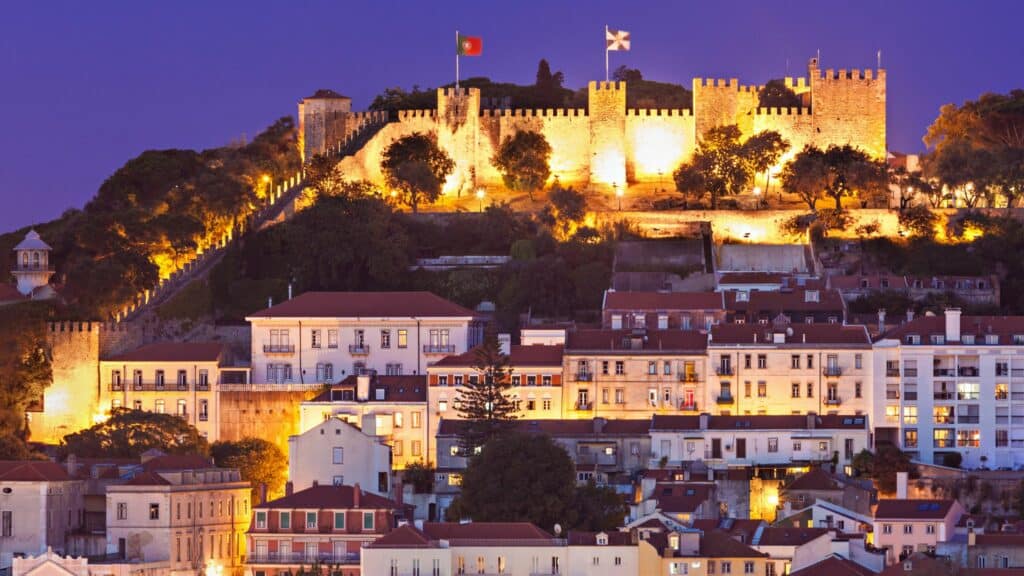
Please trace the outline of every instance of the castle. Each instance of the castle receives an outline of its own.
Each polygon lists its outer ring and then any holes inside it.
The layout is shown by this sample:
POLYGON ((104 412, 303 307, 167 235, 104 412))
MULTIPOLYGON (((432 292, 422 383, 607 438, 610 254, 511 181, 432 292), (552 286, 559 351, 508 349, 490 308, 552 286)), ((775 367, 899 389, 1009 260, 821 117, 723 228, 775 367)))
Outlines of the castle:
MULTIPOLYGON (((792 146, 780 166, 809 143, 818 146, 852 144, 878 160, 886 157, 886 70, 819 70, 817 59, 810 59, 807 78, 786 78, 784 82, 801 100, 800 108, 759 108, 759 86, 739 84, 737 79, 693 79, 693 109, 627 109, 625 82, 590 82, 587 109, 482 109, 479 89, 438 88, 436 110, 403 110, 395 121, 386 124, 355 154, 341 161, 340 168, 347 178, 382 182, 379 159, 390 142, 414 132, 431 134, 455 161, 456 169, 445 184, 445 192, 469 193, 478 186, 500 185, 501 177, 490 161, 504 139, 524 129, 542 133, 552 147, 551 175, 568 184, 623 185, 633 183, 662 181, 693 154, 701 134, 716 126, 736 124, 745 136, 769 129, 779 132, 792 146)), ((352 112, 350 99, 327 89, 299 102, 300 146, 305 160, 331 149, 366 124, 383 122, 379 112, 352 112)))

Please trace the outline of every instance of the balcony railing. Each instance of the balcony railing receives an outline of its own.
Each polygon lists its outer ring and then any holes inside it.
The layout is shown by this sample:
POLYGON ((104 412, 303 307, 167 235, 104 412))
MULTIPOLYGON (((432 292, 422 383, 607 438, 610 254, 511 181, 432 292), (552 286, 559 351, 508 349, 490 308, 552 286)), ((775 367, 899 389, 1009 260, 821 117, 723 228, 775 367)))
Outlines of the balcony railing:
POLYGON ((933 442, 933 448, 951 448, 955 445, 953 439, 934 439, 933 442))
POLYGON ((1010 371, 1010 375, 1013 377, 1024 377, 1024 369, 1018 368, 1012 368, 1010 371))
POLYGON ((917 377, 918 373, 918 372, 917 368, 904 368, 903 371, 903 376, 906 377, 917 377))
POLYGON ((575 409, 581 411, 588 411, 593 409, 593 404, 590 402, 577 402, 575 405, 575 409))
POLYGON ((959 377, 979 377, 979 369, 976 367, 958 367, 957 373, 959 377))
POLYGON ((575 375, 575 380, 578 381, 588 382, 592 381, 594 376, 592 372, 577 372, 575 375))
POLYGON ((836 377, 841 376, 842 372, 842 368, 838 366, 833 365, 827 366, 823 369, 825 376, 829 376, 836 377))
POLYGON ((953 392, 933 392, 933 400, 953 400, 953 392))
POLYGON ((719 394, 716 398, 716 403, 720 405, 725 405, 734 403, 734 399, 730 392, 730 394, 719 394))
POLYGON ((680 410, 685 411, 697 411, 698 407, 696 402, 690 403, 686 403, 685 401, 680 404, 680 410))
POLYGON ((699 380, 699 375, 695 372, 691 373, 679 372, 678 377, 679 381, 686 383, 697 383, 699 380))
MULTIPOLYGON (((188 383, 180 384, 176 382, 171 383, 154 381, 131 381, 127 382, 124 381, 120 382, 110 382, 108 386, 110 391, 118 392, 127 390, 138 391, 188 391, 190 388, 188 383)), ((197 385, 196 390, 208 390, 208 384, 205 389, 197 385)))
POLYGON ((455 351, 455 345, 432 345, 428 344, 423 346, 423 352, 427 354, 453 354, 455 351))
POLYGON ((942 377, 940 376, 950 377, 954 376, 955 370, 952 368, 942 368, 936 367, 933 371, 933 376, 942 377))
POLYGON ((899 377, 900 373, 898 368, 887 368, 886 371, 886 377, 899 377))
POLYGON ((246 560, 248 564, 310 564, 314 563, 327 564, 359 564, 361 555, 357 552, 353 553, 334 554, 328 553, 308 554, 301 552, 270 552, 262 554, 258 553, 250 555, 246 560))
POLYGON ((957 392, 957 400, 970 401, 977 401, 979 398, 979 392, 957 392))
POLYGON ((14 265, 13 272, 26 272, 49 271, 55 271, 54 264, 30 263, 27 264, 23 263, 14 265))
POLYGON ((265 354, 294 354, 295 350, 295 346, 290 344, 263 344, 263 350, 265 354))
POLYGON ((826 405, 833 405, 837 406, 841 404, 841 398, 837 396, 838 397, 825 398, 824 403, 826 405))
POLYGON ((715 368, 716 374, 720 376, 730 376, 734 374, 733 369, 731 365, 720 365, 715 368))
POLYGON ((348 347, 349 353, 353 355, 367 355, 370 353, 370 349, 369 345, 365 344, 350 344, 348 347))

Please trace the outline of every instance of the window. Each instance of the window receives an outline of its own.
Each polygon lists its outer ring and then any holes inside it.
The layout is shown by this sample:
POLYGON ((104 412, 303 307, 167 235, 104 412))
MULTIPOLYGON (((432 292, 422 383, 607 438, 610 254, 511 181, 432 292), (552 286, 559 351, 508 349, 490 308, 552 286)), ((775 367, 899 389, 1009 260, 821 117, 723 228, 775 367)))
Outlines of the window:
POLYGON ((305 526, 307 530, 313 530, 317 528, 317 512, 306 512, 305 519, 305 526))
POLYGON ((855 397, 858 398, 862 398, 862 382, 856 380, 855 385, 855 397))
POLYGON ((624 362, 622 361, 616 361, 615 364, 615 374, 618 375, 624 375, 624 362))
POLYGON ((448 403, 447 399, 440 399, 438 403, 438 412, 442 412, 442 413, 447 411, 448 403))
POLYGON ((403 427, 404 423, 404 414, 399 411, 394 413, 393 420, 393 424, 395 428, 399 428, 403 427))
POLYGON ((800 384, 795 382, 793 384, 792 382, 791 397, 794 398, 799 398, 800 396, 800 384))
POLYGON ((724 574, 731 574, 731 562, 729 561, 724 561, 722 562, 721 563, 721 573, 724 574))
POLYGON ((757 365, 758 369, 767 369, 767 356, 764 354, 758 354, 757 359, 757 365))
POLYGON ((165 384, 165 375, 163 370, 155 370, 155 384, 157 389, 163 389, 165 384))
POLYGON ((807 392, 806 397, 809 398, 813 398, 814 396, 814 383, 812 382, 808 382, 807 385, 807 392))
POLYGON ((917 429, 904 429, 904 448, 918 448, 918 433, 917 429))
POLYGON ((605 360, 601 362, 601 371, 602 375, 608 375, 609 373, 609 362, 605 360))
POLYGON ((980 447, 980 431, 977 429, 959 429, 957 432, 957 447, 980 447))
POLYGON ((3 511, 0 515, 0 536, 5 537, 11 537, 13 534, 13 511, 3 511))
POLYGON ((745 354, 744 357, 744 369, 751 369, 751 364, 752 356, 749 354, 745 354))
POLYGON ((403 444, 402 440, 394 440, 392 446, 392 451, 394 456, 402 456, 403 450, 403 444))
POLYGON ((416 411, 410 413, 411 421, 411 428, 421 428, 421 413, 416 411))
POLYGON ((745 381, 744 384, 744 397, 746 398, 750 398, 751 394, 752 386, 750 381, 745 381))
POLYGON ((933 447, 938 448, 949 448, 953 447, 953 430, 947 428, 933 429, 933 447))
POLYGON ((671 375, 672 371, 671 366, 671 362, 667 361, 663 361, 663 374, 666 375, 671 375))
POLYGON ((338 331, 335 329, 329 329, 327 332, 327 344, 328 348, 338 348, 338 331))
POLYGON ((187 401, 183 399, 177 400, 177 405, 176 414, 181 417, 187 417, 187 401))
POLYGON ((768 440, 768 452, 772 453, 773 452, 778 452, 778 437, 769 437, 768 440))
POLYGON ((624 388, 615 388, 615 404, 625 404, 624 393, 624 388))
POLYGON ((159 503, 151 503, 149 506, 149 520, 159 520, 159 503))
POLYGON ((320 329, 312 329, 310 335, 312 348, 322 348, 322 334, 320 329))
POLYGON ((551 399, 543 399, 542 402, 542 409, 546 411, 552 410, 551 409, 551 399))
POLYGON ((814 367, 814 355, 812 354, 808 354, 806 358, 806 365, 807 369, 813 369, 814 367))
POLYGON ((128 515, 128 508, 127 503, 119 502, 117 505, 117 520, 126 520, 128 515))
POLYGON ((527 378, 527 385, 530 386, 536 386, 536 376, 534 375, 528 375, 527 378))
POLYGON ((863 358, 862 354, 855 354, 854 360, 856 361, 854 363, 855 369, 860 369, 862 368, 863 358))
POLYGON ((390 349, 391 345, 391 330, 382 329, 380 333, 380 345, 382 349, 390 349))
POLYGON ((413 440, 411 448, 412 450, 412 456, 416 457, 421 455, 421 441, 417 440, 413 440))
POLYGON ((904 524, 903 527, 903 534, 913 534, 913 525, 911 524, 904 524))
POLYGON ((374 512, 363 512, 363 530, 374 530, 374 512))
POLYGON ((344 464, 344 447, 334 447, 332 453, 332 464, 344 464))
POLYGON ((398 339, 397 346, 398 348, 403 349, 408 347, 408 329, 398 329, 397 334, 398 339))
POLYGON ((453 385, 457 387, 462 386, 463 384, 463 380, 464 380, 462 375, 455 375, 453 378, 453 385))
POLYGON ((908 405, 903 407, 903 420, 905 424, 917 424, 918 420, 918 407, 915 405, 908 405))
POLYGON ((155 400, 155 412, 161 414, 166 413, 165 406, 165 400, 161 399, 155 400))
POLYGON ((657 365, 656 361, 648 361, 647 372, 648 375, 656 375, 657 373, 657 365))
POLYGON ((744 562, 744 574, 753 574, 755 570, 754 567, 755 567, 754 562, 749 561, 745 561, 747 562, 744 562))
POLYGON ((926 534, 935 534, 935 525, 933 524, 927 524, 925 527, 926 534))
POLYGON ((767 398, 767 385, 765 381, 758 381, 758 398, 767 398))
POLYGON ((290 522, 291 518, 290 512, 282 511, 279 514, 279 528, 283 530, 287 530, 291 528, 290 522))
POLYGON ((792 355, 791 358, 791 369, 800 369, 800 356, 798 355, 792 355))
POLYGON ((995 447, 1008 447, 1008 431, 1005 429, 996 429, 995 432, 995 447))
POLYGON ((176 383, 179 390, 187 390, 187 371, 183 370, 178 370, 177 373, 176 383))
POLYGON ((883 533, 886 534, 892 534, 892 525, 890 524, 883 524, 883 533))
POLYGON ((544 375, 541 380, 542 386, 548 386, 548 387, 552 385, 552 376, 550 375, 544 375))

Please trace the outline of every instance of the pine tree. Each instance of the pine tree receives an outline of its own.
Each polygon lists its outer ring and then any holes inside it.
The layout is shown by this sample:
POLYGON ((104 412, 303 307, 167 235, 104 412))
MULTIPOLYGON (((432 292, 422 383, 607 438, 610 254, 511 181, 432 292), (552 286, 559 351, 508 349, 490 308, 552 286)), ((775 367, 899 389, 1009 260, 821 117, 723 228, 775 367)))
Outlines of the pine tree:
POLYGON ((459 392, 457 397, 458 405, 456 409, 459 415, 466 423, 460 439, 460 447, 466 454, 471 454, 490 440, 510 428, 511 423, 517 419, 518 405, 508 394, 511 383, 512 368, 508 356, 502 352, 497 336, 489 332, 482 344, 475 349, 475 375, 470 377, 459 392))

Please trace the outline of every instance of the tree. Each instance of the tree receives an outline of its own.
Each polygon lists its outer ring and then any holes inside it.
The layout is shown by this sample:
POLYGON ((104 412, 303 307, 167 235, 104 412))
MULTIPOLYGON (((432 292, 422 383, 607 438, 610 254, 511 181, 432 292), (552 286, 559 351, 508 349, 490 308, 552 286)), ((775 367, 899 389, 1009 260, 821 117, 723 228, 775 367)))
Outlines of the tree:
POLYGON ((784 189, 799 196, 808 206, 812 212, 816 212, 816 202, 820 199, 827 184, 827 169, 822 151, 815 147, 808 145, 785 166, 782 175, 782 185, 784 189))
POLYGON ((324 154, 316 154, 305 167, 305 180, 308 186, 321 195, 336 195, 344 180, 344 176, 339 167, 339 162, 337 158, 324 154))
POLYGON ((963 458, 959 452, 948 452, 943 455, 942 462, 944 466, 952 468, 958 468, 961 466, 963 458))
POLYGON ((402 477, 403 483, 411 484, 414 488, 414 493, 421 494, 431 493, 433 491, 435 468, 430 462, 420 461, 408 463, 402 473, 402 477))
POLYGON ((567 238, 571 236, 576 226, 582 223, 586 215, 586 199, 583 193, 577 191, 571 187, 554 186, 550 191, 548 199, 553 210, 552 218, 560 233, 562 238, 567 238))
POLYGON ((552 149, 544 136, 538 132, 523 130, 510 137, 506 137, 498 151, 492 159, 492 163, 501 174, 506 187, 514 191, 526 191, 532 201, 534 191, 542 188, 550 175, 550 160, 552 149))
POLYGON ((508 394, 511 384, 511 375, 512 369, 509 364, 509 358, 502 350, 496 334, 490 333, 485 336, 483 343, 474 350, 476 375, 458 391, 457 397, 459 417, 467 421, 460 440, 461 448, 468 453, 472 453, 479 448, 508 430, 517 417, 518 407, 508 394))
POLYGON ((26 444, 29 434, 26 416, 27 410, 42 399, 45 389, 52 383, 51 351, 47 341, 45 320, 50 310, 49 305, 43 301, 0 307, 0 451, 11 456, 23 455, 27 457, 32 452, 26 444))
POLYGON ((915 205, 906 209, 899 213, 899 219, 900 227, 908 231, 911 236, 917 238, 933 238, 935 235, 935 226, 938 221, 938 217, 925 205, 915 205))
POLYGON ((766 183, 764 193, 766 202, 770 184, 771 175, 769 171, 790 148, 790 144, 776 131, 768 130, 752 135, 743 145, 743 153, 754 174, 764 174, 766 183))
POLYGON ((403 202, 416 212, 421 201, 432 202, 439 197, 445 180, 454 170, 454 161, 428 136, 417 132, 394 141, 384 151, 381 163, 381 168, 388 186, 398 191, 401 195, 403 202))
POLYGON ((798 108, 802 106, 802 102, 799 96, 796 95, 791 88, 786 85, 784 79, 771 79, 761 89, 758 94, 759 98, 759 107, 764 108, 798 108))
POLYGON ((259 503, 260 485, 267 486, 267 499, 271 500, 283 495, 288 463, 286 454, 275 444, 260 438, 249 437, 236 441, 220 441, 213 444, 210 449, 215 464, 219 467, 239 469, 242 480, 251 482, 252 490, 252 503, 259 503))
POLYGON ((624 65, 621 65, 612 72, 612 80, 619 82, 626 82, 630 83, 643 81, 643 77, 640 70, 628 67, 624 65))
POLYGON ((883 443, 877 445, 874 454, 866 449, 856 454, 852 462, 853 468, 860 474, 873 480, 880 491, 887 493, 896 492, 896 472, 908 472, 910 477, 914 478, 918 476, 917 468, 912 463, 908 455, 892 444, 883 443))
POLYGON ((889 177, 890 183, 896 187, 898 196, 898 210, 901 212, 909 208, 914 200, 919 194, 931 199, 933 195, 933 189, 935 188, 929 180, 925 179, 921 171, 909 171, 905 168, 901 166, 889 171, 889 177))
POLYGON ((925 167, 929 176, 935 178, 939 184, 960 198, 969 209, 979 205, 982 200, 988 200, 990 204, 995 171, 995 160, 987 149, 974 147, 966 141, 955 141, 935 150, 926 158, 925 167))
POLYGON ((136 458, 148 450, 155 449, 174 454, 208 454, 209 446, 198 430, 176 415, 123 408, 114 408, 109 419, 87 429, 65 436, 61 449, 64 454, 73 454, 82 457, 136 458))
POLYGON ((546 59, 541 59, 538 64, 534 89, 536 101, 536 105, 540 107, 556 107, 561 106, 560 94, 564 80, 564 75, 561 71, 552 73, 549 64, 546 59))
POLYGON ((705 193, 709 195, 712 209, 717 209, 719 199, 727 195, 735 195, 742 191, 752 177, 752 171, 740 139, 741 133, 736 124, 709 129, 703 136, 691 161, 680 166, 673 175, 677 190, 683 194, 692 195, 699 200, 705 193))
POLYGON ((617 530, 623 524, 628 511, 628 505, 624 497, 609 486, 598 486, 592 479, 583 485, 576 488, 570 509, 572 513, 569 523, 574 529, 593 532, 617 530))
POLYGON ((575 494, 575 468, 568 454, 548 436, 511 433, 496 438, 484 446, 479 454, 471 458, 462 476, 462 488, 448 512, 450 522, 470 517, 473 521, 531 522, 550 531, 557 522, 567 528, 572 514, 569 508, 575 494))
POLYGON ((815 190, 817 186, 821 186, 820 192, 832 198, 835 202, 835 210, 842 210, 842 198, 863 194, 865 198, 883 192, 887 185, 882 164, 873 160, 862 151, 848 145, 839 146, 831 145, 824 152, 808 144, 786 167, 783 178, 784 184, 789 190, 798 194, 814 210, 813 203, 817 198, 815 190))

